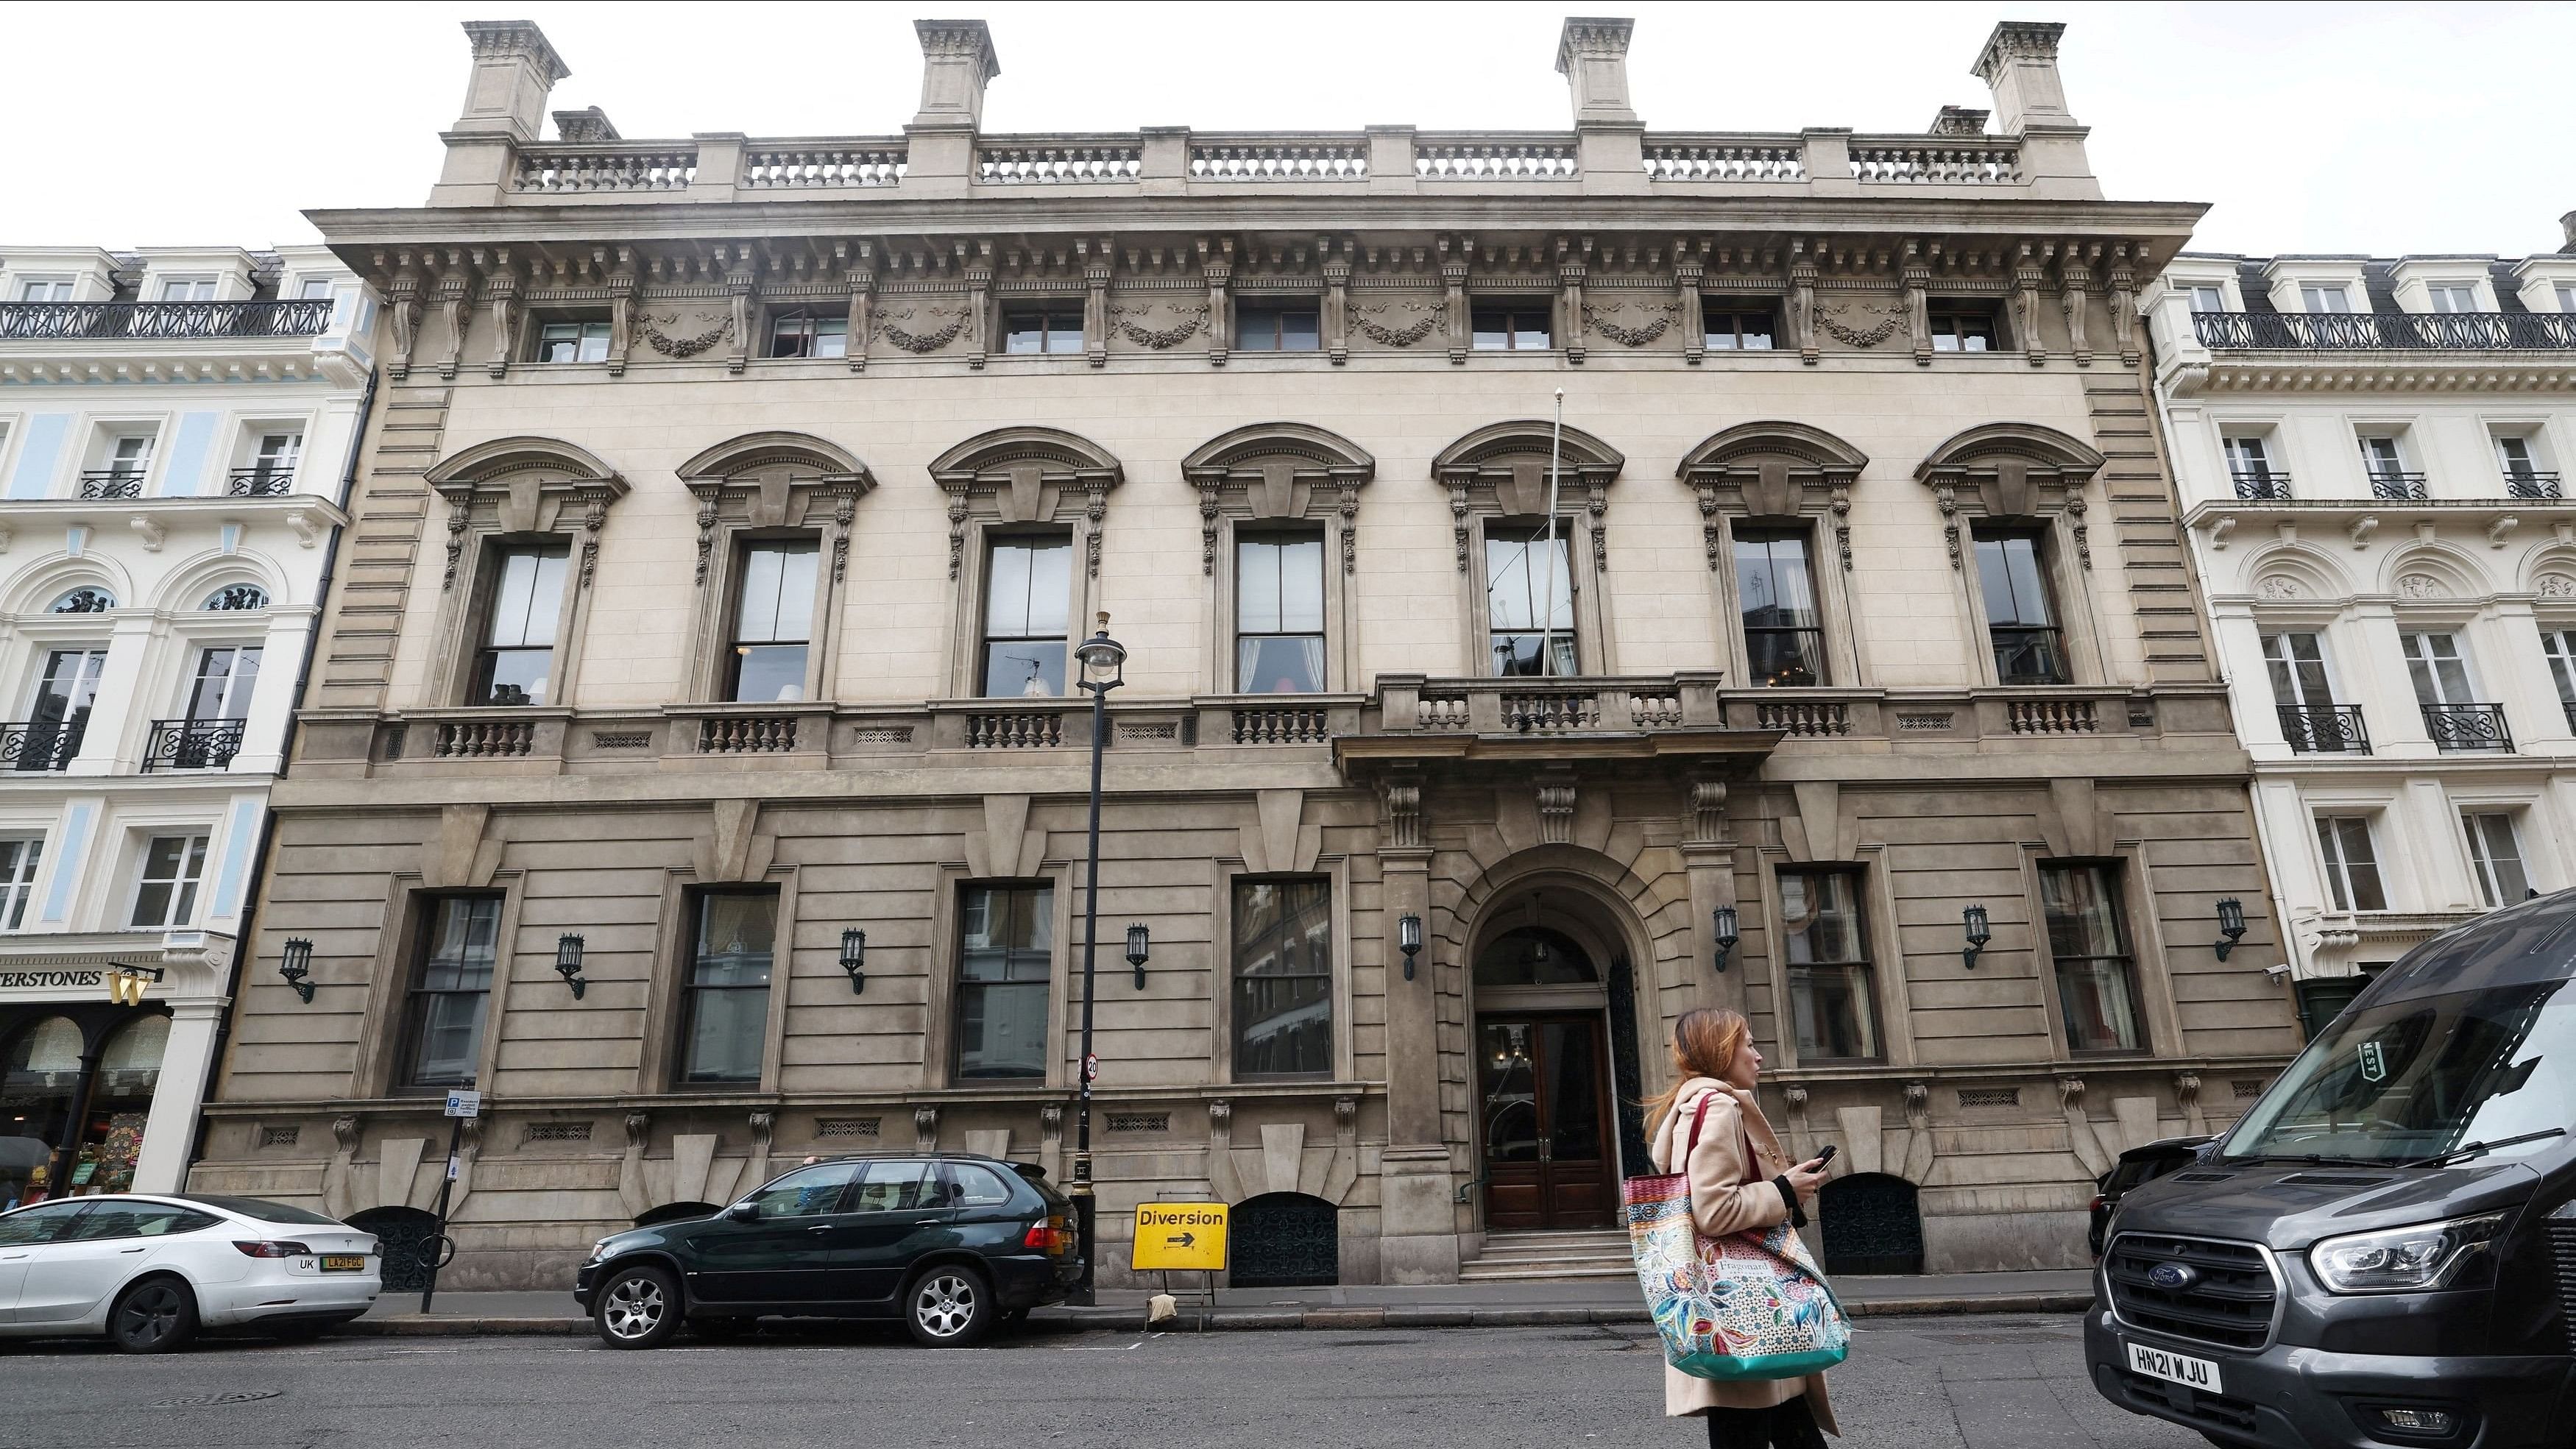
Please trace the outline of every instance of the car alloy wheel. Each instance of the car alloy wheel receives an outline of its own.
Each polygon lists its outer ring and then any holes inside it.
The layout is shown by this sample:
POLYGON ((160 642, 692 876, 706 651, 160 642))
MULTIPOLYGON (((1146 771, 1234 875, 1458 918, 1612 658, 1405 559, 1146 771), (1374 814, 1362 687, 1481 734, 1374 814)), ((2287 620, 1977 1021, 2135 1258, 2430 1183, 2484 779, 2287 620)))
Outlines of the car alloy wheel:
POLYGON ((938 1269, 920 1279, 913 1296, 912 1309, 918 1328, 926 1340, 944 1342, 958 1340, 976 1325, 979 1315, 981 1286, 972 1276, 955 1269, 938 1269))
POLYGON ((610 1287, 598 1315, 599 1324, 610 1337, 623 1342, 637 1342, 653 1336, 670 1314, 670 1306, 661 1281, 652 1275, 637 1273, 619 1277, 610 1287))
POLYGON ((176 1347, 186 1338, 193 1325, 192 1306, 183 1287, 171 1279, 148 1280, 128 1291, 115 1307, 110 1331, 119 1347, 128 1352, 145 1353, 165 1351, 176 1347))

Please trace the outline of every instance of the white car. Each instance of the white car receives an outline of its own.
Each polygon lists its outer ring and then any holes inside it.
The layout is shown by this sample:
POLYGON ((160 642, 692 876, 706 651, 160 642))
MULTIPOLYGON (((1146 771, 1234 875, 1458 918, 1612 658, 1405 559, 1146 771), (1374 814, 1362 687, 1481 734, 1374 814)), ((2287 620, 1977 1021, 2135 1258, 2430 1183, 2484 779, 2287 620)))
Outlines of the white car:
POLYGON ((225 1196, 114 1194, 61 1199, 0 1215, 0 1337, 108 1336, 125 1352, 168 1352, 181 1346, 202 1326, 253 1325, 280 1334, 309 1335, 364 1314, 381 1291, 381 1257, 375 1236, 306 1209, 258 1199, 225 1196))

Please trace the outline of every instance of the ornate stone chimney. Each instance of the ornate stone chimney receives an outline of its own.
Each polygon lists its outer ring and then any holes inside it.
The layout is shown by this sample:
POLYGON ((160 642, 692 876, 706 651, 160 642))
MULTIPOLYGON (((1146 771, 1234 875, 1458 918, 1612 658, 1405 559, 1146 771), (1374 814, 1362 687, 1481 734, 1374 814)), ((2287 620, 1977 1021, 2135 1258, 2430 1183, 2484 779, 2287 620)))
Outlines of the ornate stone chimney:
POLYGON ((1568 79, 1582 172, 1614 190, 1647 190, 1642 164, 1643 126, 1630 103, 1626 62, 1634 21, 1626 17, 1568 17, 1563 23, 1555 68, 1568 79))
POLYGON ((2565 240, 2560 250, 2565 253, 2576 254, 2576 211, 2571 211, 2561 216, 2562 229, 2565 240))
POLYGON ((1556 70, 1568 78, 1576 128, 1602 124, 1629 126, 1640 124, 1631 106, 1625 63, 1634 21, 1624 18, 1572 17, 1563 21, 1556 70))
POLYGON ((970 133, 979 128, 986 84, 999 73, 998 59, 985 21, 967 20, 918 20, 914 23, 925 60, 920 110, 911 123, 911 129, 961 129, 970 133))
POLYGON ((1971 70, 1990 90, 1999 135, 2020 138, 2016 166, 2041 197, 2101 200, 2100 184, 2091 174, 2084 144, 2088 132, 2069 113, 2057 66, 2058 47, 2066 26, 2051 22, 2003 21, 1995 26, 1971 70))
POLYGON ((472 46, 473 66, 464 108, 451 129, 455 133, 505 135, 521 143, 538 140, 551 85, 571 74, 537 25, 527 21, 481 21, 462 24, 472 46))
POLYGON ((2066 26, 2058 23, 2006 21, 1997 23, 1971 71, 1989 86, 2003 133, 2016 135, 2033 123, 2063 126, 2076 124, 2069 111, 2057 67, 2058 44, 2066 26))

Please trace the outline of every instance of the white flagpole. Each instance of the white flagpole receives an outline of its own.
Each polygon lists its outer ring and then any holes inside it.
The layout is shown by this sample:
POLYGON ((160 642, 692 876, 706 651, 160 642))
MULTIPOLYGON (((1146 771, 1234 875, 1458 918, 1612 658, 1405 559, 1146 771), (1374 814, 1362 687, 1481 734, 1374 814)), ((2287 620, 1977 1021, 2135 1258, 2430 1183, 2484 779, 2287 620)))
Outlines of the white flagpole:
POLYGON ((1551 549, 1543 564, 1547 571, 1546 610, 1540 619, 1542 676, 1552 673, 1551 633, 1556 592, 1555 565, 1557 557, 1557 523, 1564 389, 1555 389, 1555 420, 1552 434, 1548 502, 1548 539, 1551 549))

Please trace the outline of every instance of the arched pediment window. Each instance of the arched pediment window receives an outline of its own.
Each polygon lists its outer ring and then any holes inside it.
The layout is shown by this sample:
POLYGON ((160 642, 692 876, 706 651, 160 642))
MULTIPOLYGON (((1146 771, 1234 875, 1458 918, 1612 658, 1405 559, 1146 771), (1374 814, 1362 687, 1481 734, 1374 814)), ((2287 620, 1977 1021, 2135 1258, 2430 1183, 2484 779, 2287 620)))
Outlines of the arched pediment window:
POLYGON ((1198 447, 1182 463, 1182 473, 1200 494, 1203 572, 1213 579, 1221 629, 1231 644, 1215 661, 1205 687, 1216 693, 1313 693, 1353 687, 1353 638, 1346 580, 1357 570, 1356 523, 1361 489, 1374 477, 1374 459, 1346 439, 1320 428, 1286 421, 1237 428, 1198 447))
POLYGON ((1084 633, 1094 611, 1108 498, 1124 478, 1121 463, 1095 443, 1059 429, 1025 426, 990 431, 957 444, 931 463, 930 473, 949 499, 949 576, 957 582, 955 636, 971 646, 953 662, 957 694, 981 696, 1059 696, 1066 692, 1064 673, 1074 636, 1084 633))
POLYGON ((691 634, 691 687, 698 698, 746 702, 781 702, 827 697, 833 688, 835 651, 831 648, 858 502, 876 483, 863 462, 837 444, 803 433, 765 432, 734 438, 700 453, 679 468, 679 477, 698 503, 696 583, 701 586, 691 634))
POLYGON ((2081 581, 2091 567, 2085 487, 2106 462, 2102 454, 2067 434, 2036 424, 1999 421, 1961 431, 1932 451, 1916 468, 1917 480, 1934 491, 1952 567, 1966 572, 1965 591, 1972 636, 1983 636, 1991 656, 1990 682, 2005 686, 2040 686, 2098 682, 2106 672, 2089 590, 2081 581), (1977 568, 1964 570, 1968 551, 1975 552, 1977 568), (1963 547, 1961 515, 1968 520, 1968 539, 1963 547))
POLYGON ((47 611, 56 614, 82 614, 107 612, 117 607, 115 598, 106 590, 93 586, 83 586, 67 591, 54 601, 47 611))
POLYGON ((570 700, 607 511, 630 488, 624 477, 577 444, 524 436, 494 440, 461 451, 430 468, 425 480, 446 502, 448 513, 436 691, 445 701, 478 705, 559 705, 570 700))
POLYGON ((1619 452, 1585 431, 1540 420, 1520 420, 1487 425, 1449 445, 1434 461, 1434 477, 1449 493, 1457 562, 1467 587, 1465 652, 1473 673, 1487 675, 1563 675, 1612 673, 1606 589, 1584 587, 1580 576, 1605 572, 1608 491, 1625 462, 1619 452), (1553 479, 1557 502, 1554 520, 1548 510, 1553 479), (1588 556, 1590 571, 1576 563, 1588 556))

